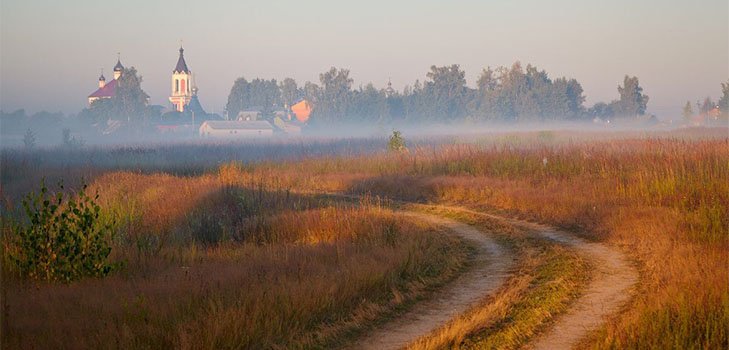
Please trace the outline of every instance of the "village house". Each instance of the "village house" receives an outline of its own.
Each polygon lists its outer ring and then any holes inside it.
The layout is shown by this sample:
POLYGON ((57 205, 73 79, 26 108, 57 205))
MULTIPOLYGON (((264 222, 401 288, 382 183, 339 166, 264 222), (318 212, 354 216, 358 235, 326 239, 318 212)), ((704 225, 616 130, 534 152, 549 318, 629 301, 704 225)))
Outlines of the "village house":
POLYGON ((265 137, 269 137, 273 136, 273 126, 267 121, 262 120, 252 121, 219 121, 209 120, 204 122, 203 122, 199 129, 199 135, 203 137, 233 139, 239 139, 265 137))

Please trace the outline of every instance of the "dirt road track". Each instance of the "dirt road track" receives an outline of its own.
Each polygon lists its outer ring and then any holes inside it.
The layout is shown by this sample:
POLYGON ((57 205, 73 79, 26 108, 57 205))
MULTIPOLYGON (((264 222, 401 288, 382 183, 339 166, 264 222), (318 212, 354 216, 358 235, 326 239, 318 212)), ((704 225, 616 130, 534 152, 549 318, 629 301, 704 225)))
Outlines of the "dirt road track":
POLYGON ((471 305, 497 290, 506 280, 514 261, 510 252, 495 242, 492 236, 486 232, 482 232, 471 226, 457 221, 433 215, 417 213, 408 213, 416 218, 446 227, 455 234, 473 243, 477 250, 472 267, 447 286, 436 292, 434 296, 427 301, 417 304, 409 311, 372 332, 358 342, 353 349, 399 349, 423 335, 427 334, 447 322, 454 317, 466 311, 471 305))
MULTIPOLYGON (((429 301, 415 305, 412 310, 374 331, 359 342, 354 349, 397 349, 434 330, 468 309, 470 305, 494 292, 504 283, 514 262, 513 256, 504 248, 498 245, 490 234, 465 224, 438 216, 418 213, 409 213, 421 219, 445 226, 461 237, 475 243, 478 249, 475 266, 441 291, 429 301)), ((630 290, 638 279, 638 272, 623 253, 604 244, 590 242, 546 226, 456 207, 440 206, 500 220, 515 226, 531 230, 544 238, 563 244, 590 260, 594 267, 592 279, 582 295, 566 313, 557 318, 554 325, 526 347, 536 349, 568 349, 573 347, 591 331, 600 326, 608 316, 617 312, 630 298, 630 290)))

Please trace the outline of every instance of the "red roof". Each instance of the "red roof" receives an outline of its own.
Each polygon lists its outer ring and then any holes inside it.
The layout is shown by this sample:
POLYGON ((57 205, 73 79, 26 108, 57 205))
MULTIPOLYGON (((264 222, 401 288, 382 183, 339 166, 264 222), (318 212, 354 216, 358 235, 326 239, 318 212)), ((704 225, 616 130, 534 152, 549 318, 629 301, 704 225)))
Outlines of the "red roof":
POLYGON ((108 97, 113 97, 115 94, 117 84, 117 80, 115 79, 106 84, 103 88, 98 89, 90 95, 88 96, 91 97, 103 98, 108 97))

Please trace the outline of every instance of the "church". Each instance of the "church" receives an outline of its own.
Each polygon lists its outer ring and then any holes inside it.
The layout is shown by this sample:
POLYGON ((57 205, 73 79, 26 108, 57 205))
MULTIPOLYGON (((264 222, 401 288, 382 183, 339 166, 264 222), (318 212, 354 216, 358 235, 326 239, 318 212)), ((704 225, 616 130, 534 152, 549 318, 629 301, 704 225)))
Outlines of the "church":
POLYGON ((106 79, 103 74, 103 69, 98 81, 98 89, 88 96, 88 104, 91 105, 95 101, 100 99, 109 98, 113 97, 115 95, 118 82, 118 80, 121 76, 123 72, 124 68, 120 61, 119 57, 117 62, 113 69, 113 80, 108 83, 107 84, 106 79))
MULTIPOLYGON (((169 98, 173 110, 182 113, 193 113, 199 116, 205 116, 207 114, 202 107, 197 97, 198 90, 194 82, 193 73, 188 67, 184 57, 184 49, 180 47, 177 63, 172 73, 171 82, 171 92, 169 98)), ((98 81, 98 89, 88 96, 88 102, 89 106, 95 101, 101 99, 111 98, 115 95, 119 79, 123 73, 124 67, 118 58, 117 62, 113 69, 113 80, 107 82, 103 74, 103 69, 98 81)))

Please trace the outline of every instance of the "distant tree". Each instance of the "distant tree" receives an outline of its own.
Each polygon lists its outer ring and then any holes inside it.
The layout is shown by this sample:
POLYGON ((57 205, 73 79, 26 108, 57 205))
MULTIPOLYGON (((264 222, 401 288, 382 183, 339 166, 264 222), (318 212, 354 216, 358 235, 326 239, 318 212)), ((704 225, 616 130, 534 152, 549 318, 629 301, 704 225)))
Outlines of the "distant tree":
POLYGON ((132 122, 139 122, 146 118, 146 111, 147 101, 149 96, 141 89, 142 77, 137 75, 137 70, 133 67, 125 68, 118 82, 115 95, 111 99, 114 105, 114 109, 122 120, 126 120, 132 122))
POLYGON ((231 120, 236 117, 240 111, 251 108, 260 108, 264 114, 269 114, 280 104, 281 98, 281 92, 275 79, 267 80, 257 78, 249 82, 244 77, 236 79, 229 94, 226 109, 231 120))
POLYGON ((639 86, 639 81, 637 77, 630 77, 626 75, 622 86, 618 86, 618 90, 620 98, 615 107, 615 114, 622 116, 636 116, 645 114, 649 97, 643 93, 643 89, 639 86))
POLYGON ((71 136, 71 130, 65 127, 62 131, 62 146, 66 148, 77 148, 83 146, 84 142, 80 139, 78 139, 75 137, 71 136))
POLYGON ((453 120, 465 117, 467 111, 466 107, 472 94, 466 86, 465 72, 461 70, 459 65, 454 64, 450 66, 432 66, 426 76, 429 80, 425 84, 422 92, 424 97, 420 101, 425 108, 423 111, 423 118, 431 120, 453 120))
POLYGON ((149 96, 141 89, 142 77, 137 75, 137 70, 133 67, 125 68, 117 84, 115 95, 110 98, 99 99, 93 102, 88 108, 81 111, 77 117, 81 120, 93 124, 97 124, 112 119, 130 122, 128 127, 142 127, 149 117, 149 110, 147 103, 149 96))
POLYGON ((612 108, 612 104, 608 104, 603 102, 599 102, 595 104, 589 110, 588 108, 587 114, 592 118, 599 118, 604 120, 608 120, 614 116, 614 112, 612 108))
POLYGON ((295 80, 291 78, 285 78, 280 84, 279 88, 281 92, 281 105, 290 107, 294 103, 301 97, 302 93, 298 88, 295 80))
POLYGON ((350 106, 353 79, 349 78, 349 70, 332 67, 329 71, 320 74, 320 79, 321 87, 318 92, 312 120, 317 123, 332 122, 339 122, 344 120, 350 106))
POLYGON ((690 101, 687 101, 683 108, 682 113, 683 116, 685 120, 690 120, 691 118, 694 114, 692 106, 690 101))
POLYGON ((729 116, 729 80, 727 80, 727 82, 721 84, 722 88, 722 95, 720 99, 719 100, 718 105, 721 110, 723 115, 728 116, 729 116))
POLYGON ((701 114, 705 114, 712 110, 716 105, 715 104, 711 99, 710 97, 706 97, 701 104, 700 111, 701 114))
POLYGON ((244 105, 245 106, 249 99, 249 82, 245 78, 241 77, 241 78, 236 79, 232 87, 231 88, 226 106, 226 110, 230 119, 235 119, 240 111, 244 109, 244 105))
POLYGON ((36 147, 36 139, 35 134, 29 127, 23 137, 23 142, 25 149, 30 150, 36 147))

